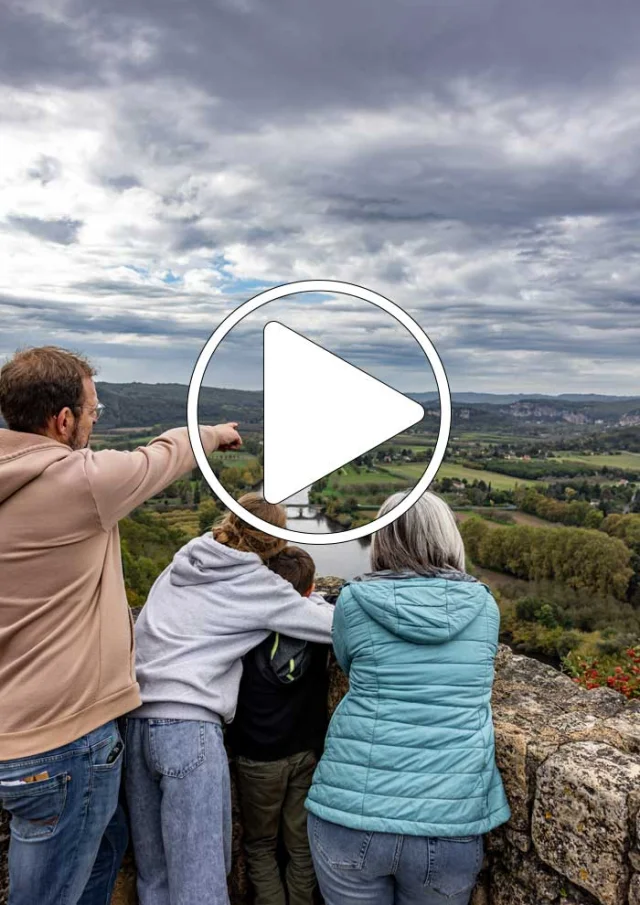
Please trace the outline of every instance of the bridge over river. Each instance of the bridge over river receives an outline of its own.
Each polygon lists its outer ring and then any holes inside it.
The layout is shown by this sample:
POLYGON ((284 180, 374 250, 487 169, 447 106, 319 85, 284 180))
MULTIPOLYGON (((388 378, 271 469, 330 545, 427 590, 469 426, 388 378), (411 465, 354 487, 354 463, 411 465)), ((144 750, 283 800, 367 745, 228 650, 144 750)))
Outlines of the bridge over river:
MULTIPOLYGON (((335 576, 349 580, 369 570, 369 554, 370 538, 327 545, 298 545, 308 551, 315 561, 318 575, 335 576)), ((292 530, 307 533, 334 533, 335 528, 318 509, 309 503, 307 487, 284 502, 287 512, 287 527, 292 530)))

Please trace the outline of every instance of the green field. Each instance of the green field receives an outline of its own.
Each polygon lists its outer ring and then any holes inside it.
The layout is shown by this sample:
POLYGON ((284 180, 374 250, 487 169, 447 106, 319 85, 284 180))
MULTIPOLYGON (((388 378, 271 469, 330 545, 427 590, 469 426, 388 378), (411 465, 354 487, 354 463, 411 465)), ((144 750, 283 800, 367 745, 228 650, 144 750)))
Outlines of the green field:
POLYGON ((177 509, 169 512, 157 512, 154 516, 171 528, 179 528, 187 533, 192 537, 199 533, 198 527, 199 523, 199 512, 186 509, 177 509))
POLYGON ((129 436, 126 434, 104 434, 94 433, 92 439, 92 448, 96 450, 116 448, 121 448, 126 444, 132 444, 134 447, 145 446, 152 440, 156 438, 159 434, 151 434, 143 436, 129 436))
MULTIPOLYGON (((505 489, 509 490, 518 485, 534 486, 537 481, 519 479, 514 477, 484 470, 473 469, 453 463, 443 463, 438 470, 436 480, 447 477, 460 480, 464 478, 469 482, 482 480, 486 483, 491 483, 492 487, 499 490, 505 489)), ((407 463, 403 464, 395 464, 384 466, 395 475, 402 476, 414 482, 420 478, 424 471, 424 465, 420 463, 407 463)))
POLYGON ((640 472, 640 453, 624 452, 616 455, 608 454, 602 454, 586 455, 569 451, 562 451, 557 453, 556 457, 565 461, 575 461, 599 467, 605 466, 627 470, 632 470, 640 472))
POLYGON ((367 470, 364 466, 347 465, 331 476, 331 483, 337 487, 341 487, 345 485, 360 485, 376 483, 384 484, 389 483, 398 484, 399 487, 406 486, 408 482, 406 478, 392 476, 381 467, 371 471, 367 470))
POLYGON ((518 443, 524 440, 528 442, 528 438, 516 434, 504 433, 478 432, 467 432, 463 431, 456 434, 456 436, 451 438, 453 440, 483 442, 494 444, 518 443))
MULTIPOLYGON (((346 466, 331 477, 331 483, 339 488, 345 485, 358 485, 378 483, 383 484, 396 484, 400 487, 414 485, 424 472, 426 463, 389 463, 375 467, 375 471, 368 471, 362 466, 358 472, 357 467, 352 465, 346 466)), ((512 489, 517 485, 535 486, 537 482, 520 479, 490 471, 473 469, 453 463, 443 463, 437 473, 437 480, 446 477, 462 480, 464 478, 469 482, 481 480, 491 484, 495 489, 512 489)))
POLYGON ((226 466, 242 466, 256 461, 256 455, 246 452, 231 452, 214 452, 208 457, 214 462, 221 462, 226 466))
POLYGON ((387 444, 381 444, 386 448, 388 446, 396 448, 414 448, 421 449, 427 446, 433 446, 437 440, 437 436, 426 435, 417 435, 410 434, 406 435, 399 435, 392 440, 387 444))
POLYGON ((489 516, 502 512, 512 520, 511 524, 518 525, 526 525, 536 527, 555 528, 559 527, 558 523, 554 523, 541 519, 534 515, 522 512, 518 510, 501 510, 497 508, 475 507, 475 508, 460 510, 456 509, 454 510, 456 518, 460 523, 469 518, 476 516, 486 517, 488 524, 492 527, 510 523, 490 520, 489 516))

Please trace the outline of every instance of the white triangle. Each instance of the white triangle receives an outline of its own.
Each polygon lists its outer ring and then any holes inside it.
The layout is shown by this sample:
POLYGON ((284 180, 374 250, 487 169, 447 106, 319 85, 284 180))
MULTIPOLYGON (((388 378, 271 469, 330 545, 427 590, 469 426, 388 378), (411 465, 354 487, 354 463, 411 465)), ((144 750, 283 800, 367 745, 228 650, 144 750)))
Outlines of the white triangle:
POLYGON ((323 477, 422 420, 424 411, 421 405, 278 322, 269 322, 264 329, 264 496, 269 503, 279 503, 323 477))

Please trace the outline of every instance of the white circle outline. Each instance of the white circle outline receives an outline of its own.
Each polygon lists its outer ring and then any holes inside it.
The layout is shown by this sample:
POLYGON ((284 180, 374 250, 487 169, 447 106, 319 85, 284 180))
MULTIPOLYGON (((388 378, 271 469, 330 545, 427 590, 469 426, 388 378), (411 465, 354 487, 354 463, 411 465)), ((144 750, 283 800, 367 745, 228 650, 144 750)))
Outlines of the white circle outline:
POLYGON ((194 457, 210 488, 234 514, 255 528, 289 542, 313 545, 326 545, 345 542, 365 537, 390 524, 412 507, 428 488, 440 467, 445 454, 451 428, 451 395, 444 367, 433 345, 421 327, 399 306, 375 292, 350 283, 330 280, 304 280, 281 285, 260 293, 231 312, 215 330, 200 353, 190 381, 187 404, 187 427, 194 457), (199 433, 198 412, 199 394, 206 369, 212 356, 222 339, 246 316, 265 304, 295 294, 305 292, 336 292, 352 296, 381 308, 405 326, 422 348, 429 361, 435 376, 440 399, 440 427, 432 458, 425 472, 416 485, 393 510, 365 525, 340 532, 320 533, 299 532, 275 526, 246 511, 224 488, 209 465, 199 433))

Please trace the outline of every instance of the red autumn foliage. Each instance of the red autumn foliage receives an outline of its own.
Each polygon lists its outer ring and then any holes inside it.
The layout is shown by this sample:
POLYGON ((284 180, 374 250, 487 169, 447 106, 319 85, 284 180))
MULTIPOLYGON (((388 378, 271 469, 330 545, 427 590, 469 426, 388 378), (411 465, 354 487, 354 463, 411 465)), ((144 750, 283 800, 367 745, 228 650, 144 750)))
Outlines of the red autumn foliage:
POLYGON ((591 689, 599 687, 609 687, 630 698, 640 697, 640 646, 633 648, 629 648, 620 654, 615 660, 608 658, 606 662, 602 662, 597 659, 588 660, 570 655, 564 661, 565 667, 572 677, 574 682, 587 689, 591 689))

